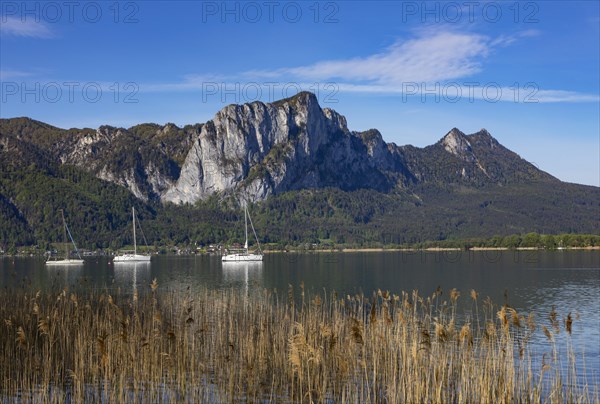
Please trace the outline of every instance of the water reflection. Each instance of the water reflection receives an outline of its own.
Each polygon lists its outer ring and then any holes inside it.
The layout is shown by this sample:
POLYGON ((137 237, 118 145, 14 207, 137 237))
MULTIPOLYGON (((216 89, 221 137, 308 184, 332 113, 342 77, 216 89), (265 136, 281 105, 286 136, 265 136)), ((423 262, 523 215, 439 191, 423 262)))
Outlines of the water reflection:
POLYGON ((65 266, 59 265, 53 265, 51 266, 45 266, 46 271, 50 280, 51 280, 53 284, 59 285, 70 286, 74 285, 78 283, 82 277, 83 269, 83 265, 72 266, 66 265, 65 266))
POLYGON ((119 285, 126 293, 130 291, 132 294, 136 293, 139 287, 147 286, 151 281, 151 274, 150 270, 151 266, 151 262, 124 262, 114 266, 114 278, 115 284, 119 285))
POLYGON ((246 293, 248 293, 249 285, 258 286, 262 285, 263 263, 264 262, 256 261, 254 262, 222 262, 223 283, 225 287, 232 287, 243 288, 246 293))

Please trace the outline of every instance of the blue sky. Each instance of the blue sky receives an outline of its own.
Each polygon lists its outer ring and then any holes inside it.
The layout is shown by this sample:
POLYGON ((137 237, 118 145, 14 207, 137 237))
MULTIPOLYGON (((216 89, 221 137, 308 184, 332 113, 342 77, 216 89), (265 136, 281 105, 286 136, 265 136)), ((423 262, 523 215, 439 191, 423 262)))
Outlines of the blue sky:
POLYGON ((3 1, 0 5, 0 42, 1 118, 27 116, 61 127, 96 127, 103 124, 126 127, 145 122, 186 124, 207 121, 226 104, 261 100, 266 102, 292 95, 300 89, 316 92, 323 107, 333 108, 346 116, 351 130, 380 129, 386 142, 424 146, 435 142, 454 126, 469 134, 485 127, 503 144, 561 180, 600 186, 600 3, 596 1, 451 2, 267 1, 234 2, 208 1, 39 2, 3 1))

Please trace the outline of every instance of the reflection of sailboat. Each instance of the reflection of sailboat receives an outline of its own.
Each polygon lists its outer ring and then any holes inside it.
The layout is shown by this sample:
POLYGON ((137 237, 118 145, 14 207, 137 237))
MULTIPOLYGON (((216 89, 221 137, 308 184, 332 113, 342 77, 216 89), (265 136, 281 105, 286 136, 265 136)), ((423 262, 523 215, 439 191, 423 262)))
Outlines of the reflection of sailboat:
POLYGON ((127 262, 122 262, 117 266, 114 267, 115 275, 115 280, 118 285, 122 285, 124 286, 130 284, 133 286, 133 292, 137 292, 138 278, 138 271, 142 278, 144 278, 139 280, 144 283, 149 283, 150 274, 149 270, 151 265, 150 261, 140 262, 131 261, 127 262))
POLYGON ((251 281, 254 282, 259 283, 261 278, 263 265, 263 261, 225 261, 222 263, 223 279, 227 285, 238 285, 242 283, 245 290, 247 291, 251 281))
POLYGON ((222 256, 222 262, 254 262, 263 260, 263 256, 257 236, 251 219, 247 210, 246 204, 244 204, 245 226, 245 242, 243 250, 231 250, 229 254, 222 256), (258 254, 250 253, 248 251, 248 220, 250 220, 250 224, 256 240, 258 248, 258 254))
POLYGON ((147 255, 137 254, 136 226, 135 213, 135 209, 136 208, 132 207, 133 227, 133 231, 134 249, 133 254, 129 253, 125 253, 115 257, 112 261, 116 263, 131 262, 150 262, 151 257, 147 255))
POLYGON ((46 261, 46 265, 55 266, 74 266, 83 265, 84 261, 80 256, 74 241, 69 230, 64 217, 64 212, 61 208, 61 215, 63 223, 63 239, 65 247, 65 258, 61 260, 53 260, 49 259, 46 261), (67 241, 67 233, 75 249, 77 255, 80 259, 71 259, 69 253, 69 245, 67 241))

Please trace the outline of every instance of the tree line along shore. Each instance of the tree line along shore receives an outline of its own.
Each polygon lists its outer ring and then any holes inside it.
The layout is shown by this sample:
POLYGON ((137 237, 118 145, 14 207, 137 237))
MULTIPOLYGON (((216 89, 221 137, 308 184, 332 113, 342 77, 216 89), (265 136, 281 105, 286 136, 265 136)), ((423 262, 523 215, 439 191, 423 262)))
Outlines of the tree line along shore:
MULTIPOLYGON (((293 242, 267 243, 261 244, 263 250, 268 253, 287 252, 367 252, 400 251, 504 251, 512 250, 523 251, 549 250, 553 251, 568 250, 600 250, 600 235, 582 234, 567 234, 553 235, 533 233, 528 233, 524 235, 497 236, 490 238, 475 238, 451 240, 438 240, 409 244, 396 244, 380 242, 350 243, 337 243, 329 239, 317 240, 313 242, 293 242)), ((204 245, 196 242, 182 245, 162 245, 155 243, 149 246, 137 246, 141 251, 164 255, 183 255, 220 253, 226 248, 239 246, 239 241, 235 239, 229 242, 204 245)), ((30 246, 0 245, 0 255, 16 256, 21 255, 29 256, 48 255, 56 251, 64 251, 64 243, 47 243, 43 246, 37 245, 30 246)), ((83 247, 79 249, 86 255, 113 255, 120 249, 96 249, 83 247)), ((133 248, 130 246, 122 246, 124 250, 133 248)))

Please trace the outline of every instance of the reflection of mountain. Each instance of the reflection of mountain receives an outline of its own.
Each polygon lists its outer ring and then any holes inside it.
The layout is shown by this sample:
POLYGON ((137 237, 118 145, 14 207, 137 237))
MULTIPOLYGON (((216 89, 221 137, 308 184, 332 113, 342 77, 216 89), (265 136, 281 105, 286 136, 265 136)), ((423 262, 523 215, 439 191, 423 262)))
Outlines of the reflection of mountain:
POLYGON ((246 289, 250 284, 261 285, 262 283, 263 263, 259 261, 257 262, 223 262, 222 264, 223 280, 224 286, 244 286, 246 289))
POLYGON ((138 288, 142 288, 151 282, 150 262, 123 262, 118 265, 114 265, 114 276, 115 286, 120 287, 124 292, 131 291, 132 293, 138 288))

